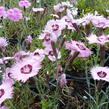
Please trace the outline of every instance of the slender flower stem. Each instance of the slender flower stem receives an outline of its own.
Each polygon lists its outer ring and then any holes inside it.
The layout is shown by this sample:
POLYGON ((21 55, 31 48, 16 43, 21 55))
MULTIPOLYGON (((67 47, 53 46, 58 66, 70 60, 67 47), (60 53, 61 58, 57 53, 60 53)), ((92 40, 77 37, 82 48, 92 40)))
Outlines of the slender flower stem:
POLYGON ((100 45, 100 65, 104 65, 105 57, 105 46, 104 45, 100 45))

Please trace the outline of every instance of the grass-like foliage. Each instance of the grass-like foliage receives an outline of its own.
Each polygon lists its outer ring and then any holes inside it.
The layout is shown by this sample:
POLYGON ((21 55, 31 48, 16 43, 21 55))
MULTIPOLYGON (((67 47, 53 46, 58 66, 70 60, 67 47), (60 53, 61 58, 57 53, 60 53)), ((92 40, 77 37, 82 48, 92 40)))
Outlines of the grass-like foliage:
POLYGON ((109 39, 109 0, 48 0, 0 0, 0 109, 109 109, 109 88, 108 84, 109 80, 109 39))

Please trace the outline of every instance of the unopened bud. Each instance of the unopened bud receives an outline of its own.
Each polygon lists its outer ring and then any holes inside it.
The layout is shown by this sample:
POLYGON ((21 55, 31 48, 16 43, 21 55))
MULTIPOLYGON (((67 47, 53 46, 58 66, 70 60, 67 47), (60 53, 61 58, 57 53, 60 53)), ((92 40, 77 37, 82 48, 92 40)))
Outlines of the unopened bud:
POLYGON ((66 64, 70 64, 69 63, 74 61, 74 60, 79 54, 78 50, 77 52, 76 50, 73 55, 70 55, 68 59, 68 63, 66 64))
POLYGON ((66 74, 62 74, 60 77, 60 78, 59 82, 61 87, 63 88, 67 83, 66 76, 66 74))
POLYGON ((61 40, 59 45, 59 49, 61 49, 64 44, 65 40, 65 35, 61 40))
POLYGON ((76 23, 72 23, 73 27, 75 28, 77 32, 80 32, 80 29, 76 23))
POLYGON ((90 29, 90 25, 88 23, 85 27, 86 30, 86 34, 89 36, 91 32, 90 29))
POLYGON ((53 51, 54 56, 57 58, 58 56, 56 49, 56 47, 55 42, 51 41, 51 44, 53 51))
POLYGON ((61 65, 58 65, 57 71, 58 75, 58 77, 61 76, 62 72, 62 70, 63 70, 61 65))

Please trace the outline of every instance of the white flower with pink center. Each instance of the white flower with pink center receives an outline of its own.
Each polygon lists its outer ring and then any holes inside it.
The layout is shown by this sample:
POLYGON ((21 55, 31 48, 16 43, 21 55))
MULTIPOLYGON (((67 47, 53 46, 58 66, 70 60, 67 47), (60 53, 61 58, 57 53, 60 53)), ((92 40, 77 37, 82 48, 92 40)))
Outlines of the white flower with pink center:
POLYGON ((61 3, 63 7, 65 7, 70 8, 74 6, 68 1, 65 2, 63 2, 61 3))
POLYGON ((63 22, 67 27, 67 29, 71 30, 75 30, 75 28, 74 28, 72 20, 67 16, 65 16, 61 19, 63 22))
POLYGON ((42 49, 36 49, 31 55, 32 58, 39 62, 42 62, 43 61, 45 57, 44 50, 42 49))
POLYGON ((58 4, 54 6, 54 10, 57 12, 62 12, 66 9, 61 5, 63 4, 59 3, 58 4))
POLYGON ((93 19, 93 18, 96 16, 91 13, 89 13, 83 16, 85 17, 82 18, 83 22, 83 25, 89 24, 93 19))
POLYGON ((51 46, 51 41, 56 42, 58 38, 54 33, 46 32, 46 31, 40 35, 39 38, 39 39, 43 39, 44 40, 43 45, 46 47, 51 46))
MULTIPOLYGON (((53 51, 52 47, 46 47, 44 51, 45 54, 49 56, 47 57, 52 61, 56 61, 56 58, 53 52, 53 51)), ((57 55, 58 53, 57 59, 60 59, 61 58, 61 54, 57 49, 57 55)))
POLYGON ((59 37, 54 34, 55 33, 46 32, 46 31, 40 35, 39 38, 39 39, 43 39, 44 40, 43 45, 46 47, 51 46, 51 41, 56 42, 58 38, 59 37))
POLYGON ((9 80, 11 83, 12 84, 14 84, 15 83, 13 79, 11 77, 11 68, 8 67, 7 69, 6 67, 6 71, 3 76, 3 81, 9 80))
POLYGON ((73 55, 73 53, 77 51, 78 52, 79 52, 78 58, 79 57, 84 59, 92 55, 92 51, 89 50, 84 44, 85 43, 75 41, 71 40, 73 41, 67 42, 65 44, 66 49, 70 50, 72 55, 73 55))
POLYGON ((70 8, 74 5, 70 5, 72 4, 68 1, 60 3, 58 3, 58 4, 54 6, 54 10, 57 12, 63 12, 66 8, 70 8))
POLYGON ((92 76, 94 80, 103 80, 109 82, 109 68, 107 67, 94 66, 90 71, 92 76))
POLYGON ((7 80, 3 81, 2 85, 0 85, 0 104, 6 100, 7 99, 11 99, 13 96, 13 85, 11 81, 10 80, 7 80))
POLYGON ((109 20, 105 18, 102 16, 97 16, 93 17, 93 19, 91 21, 94 26, 100 28, 105 28, 109 27, 109 20))
POLYGON ((45 25, 45 30, 43 31, 47 32, 51 32, 52 33, 53 32, 57 37, 61 35, 62 30, 65 29, 65 24, 61 21, 63 20, 49 20, 47 23, 46 27, 45 25))
POLYGON ((20 61, 15 63, 12 67, 10 73, 11 71, 11 77, 15 80, 16 80, 20 81, 24 83, 30 78, 38 74, 38 73, 41 68, 41 63, 40 62, 35 60, 32 56, 24 58, 20 61))
POLYGON ((89 37, 85 38, 89 41, 89 44, 97 43, 101 45, 103 45, 108 42, 109 42, 109 38, 108 35, 103 35, 99 36, 99 37, 94 34, 90 34, 89 37))

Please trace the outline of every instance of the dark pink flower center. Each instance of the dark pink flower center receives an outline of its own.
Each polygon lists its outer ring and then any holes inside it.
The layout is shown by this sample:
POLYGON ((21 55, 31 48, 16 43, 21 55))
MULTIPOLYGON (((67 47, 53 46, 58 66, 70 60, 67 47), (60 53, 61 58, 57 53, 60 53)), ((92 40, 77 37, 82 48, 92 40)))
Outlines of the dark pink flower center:
POLYGON ((59 25, 57 24, 56 24, 52 25, 52 27, 53 31, 57 31, 59 29, 59 25))
POLYGON ((0 89, 0 99, 5 93, 4 89, 0 89))
POLYGON ((101 42, 105 39, 103 38, 99 38, 98 36, 97 40, 101 42))
POLYGON ((65 22, 70 23, 71 21, 69 19, 65 19, 65 22))
POLYGON ((46 34, 45 36, 45 40, 48 41, 50 40, 50 34, 46 34))
POLYGON ((86 48, 84 46, 77 43, 76 45, 77 45, 80 50, 86 50, 86 48))
POLYGON ((105 23, 104 22, 100 22, 99 21, 98 26, 103 27, 105 26, 105 23))
POLYGON ((39 56, 40 55, 37 51, 36 53, 35 51, 34 56, 39 56))
POLYGON ((12 78, 11 75, 10 71, 8 74, 9 79, 10 78, 12 78))
POLYGON ((53 56, 53 54, 54 56, 53 51, 49 51, 49 55, 53 56))
POLYGON ((109 38, 106 38, 106 40, 109 40, 109 38))
POLYGON ((24 66, 20 69, 21 73, 26 74, 30 74, 32 71, 32 65, 28 64, 24 66))
POLYGON ((101 72, 97 72, 98 76, 101 78, 105 78, 107 74, 106 72, 100 71, 101 72))

